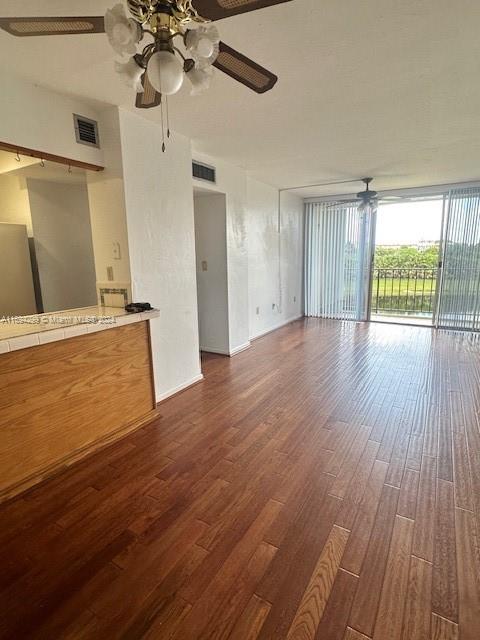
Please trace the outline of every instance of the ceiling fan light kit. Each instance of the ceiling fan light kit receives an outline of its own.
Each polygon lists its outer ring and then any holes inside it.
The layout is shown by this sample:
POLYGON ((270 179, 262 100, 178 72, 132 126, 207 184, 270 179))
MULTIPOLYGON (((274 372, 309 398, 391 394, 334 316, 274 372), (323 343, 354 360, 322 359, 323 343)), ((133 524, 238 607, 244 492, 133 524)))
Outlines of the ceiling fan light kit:
POLYGON ((213 76, 213 67, 199 68, 195 65, 191 65, 190 69, 186 69, 186 76, 192 84, 190 95, 194 96, 202 94, 209 88, 211 79, 213 76))
POLYGON ((136 61, 134 56, 124 63, 115 60, 115 70, 120 76, 126 85, 134 89, 138 93, 143 93, 142 76, 144 73, 144 69, 136 61))
POLYGON ((122 4, 117 4, 111 9, 107 10, 105 17, 105 29, 110 45, 118 55, 133 54, 137 52, 137 45, 141 40, 143 35, 141 26, 132 18, 128 18, 122 4))
POLYGON ((278 80, 277 76, 234 49, 220 41, 219 33, 213 21, 291 1, 287 0, 125 0, 130 16, 126 13, 124 4, 118 3, 106 12, 105 17, 22 17, 0 18, 0 28, 15 36, 60 35, 106 33, 111 47, 123 60, 115 62, 115 70, 126 84, 137 92, 136 106, 143 109, 160 106, 162 110, 162 131, 166 128, 163 119, 163 99, 178 92, 187 76, 192 86, 191 95, 198 95, 208 89, 215 67, 258 94, 264 93, 272 89, 278 80))

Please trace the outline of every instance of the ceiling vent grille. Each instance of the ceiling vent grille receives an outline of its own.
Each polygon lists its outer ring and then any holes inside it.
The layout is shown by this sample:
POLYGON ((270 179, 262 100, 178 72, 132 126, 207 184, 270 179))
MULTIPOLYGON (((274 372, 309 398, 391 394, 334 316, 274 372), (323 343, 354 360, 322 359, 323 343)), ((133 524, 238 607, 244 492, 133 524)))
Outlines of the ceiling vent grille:
POLYGON ((193 173, 193 177, 197 179, 206 181, 212 183, 216 183, 216 169, 208 165, 194 161, 193 161, 192 165, 193 173))
POLYGON ((98 148, 100 146, 98 130, 98 123, 95 121, 73 113, 76 139, 77 143, 93 146, 98 148))

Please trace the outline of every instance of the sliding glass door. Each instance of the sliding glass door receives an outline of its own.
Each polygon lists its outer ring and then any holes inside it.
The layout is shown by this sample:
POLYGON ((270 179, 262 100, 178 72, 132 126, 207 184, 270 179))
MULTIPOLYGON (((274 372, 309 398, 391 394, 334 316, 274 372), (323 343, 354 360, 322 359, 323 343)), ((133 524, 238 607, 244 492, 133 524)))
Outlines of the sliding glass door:
POLYGON ((368 319, 370 276, 374 228, 374 211, 368 207, 363 211, 359 211, 356 203, 317 202, 306 204, 305 297, 305 314, 309 316, 342 319, 363 320, 368 319))
POLYGON ((439 327, 476 331, 480 330, 480 188, 454 189, 449 193, 447 211, 444 225, 442 265, 435 325, 439 327))
MULTIPOLYGON (((418 214, 418 221, 408 225, 406 211, 402 213, 400 230, 395 233, 396 243, 405 235, 420 234, 416 249, 422 260, 422 264, 408 264, 404 269, 399 265, 389 265, 385 270, 390 292, 386 309, 392 317, 392 303, 405 305, 403 316, 396 308, 395 318, 385 316, 384 321, 402 321, 402 316, 410 324, 424 320, 436 327, 480 331, 480 187, 456 189, 428 201, 431 211, 424 202, 410 204, 424 208, 418 214), (435 229, 443 216, 441 242, 426 242, 424 238, 439 238, 435 229), (438 267, 425 261, 440 253, 438 267)), ((376 211, 368 206, 363 210, 354 202, 313 202, 305 205, 305 312, 306 316, 369 321, 372 296, 377 302, 373 317, 378 321, 382 289, 379 284, 379 265, 376 265, 376 290, 372 285, 373 261, 375 242, 376 211)), ((388 247, 391 252, 398 253, 402 246, 395 244, 388 247)), ((408 202, 392 206, 407 208, 408 202)), ((410 239, 407 248, 412 249, 410 239)))

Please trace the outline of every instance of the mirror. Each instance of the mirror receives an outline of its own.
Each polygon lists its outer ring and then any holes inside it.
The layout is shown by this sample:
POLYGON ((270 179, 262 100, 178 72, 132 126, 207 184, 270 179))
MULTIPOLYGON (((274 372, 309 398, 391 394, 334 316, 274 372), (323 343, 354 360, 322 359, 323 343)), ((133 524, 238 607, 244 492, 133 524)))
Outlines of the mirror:
POLYGON ((0 317, 31 315, 97 305, 96 281, 86 171, 81 169, 4 151, 0 151, 0 317))

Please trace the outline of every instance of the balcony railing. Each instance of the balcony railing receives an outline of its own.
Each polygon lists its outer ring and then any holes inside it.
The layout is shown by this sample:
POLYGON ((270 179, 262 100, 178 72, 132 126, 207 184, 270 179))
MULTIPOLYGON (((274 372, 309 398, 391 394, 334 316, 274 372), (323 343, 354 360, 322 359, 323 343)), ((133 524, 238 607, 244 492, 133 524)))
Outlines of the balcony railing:
POLYGON ((373 314, 419 316, 432 314, 434 306, 438 268, 374 268, 373 272, 372 293, 372 303, 371 310, 373 314))

